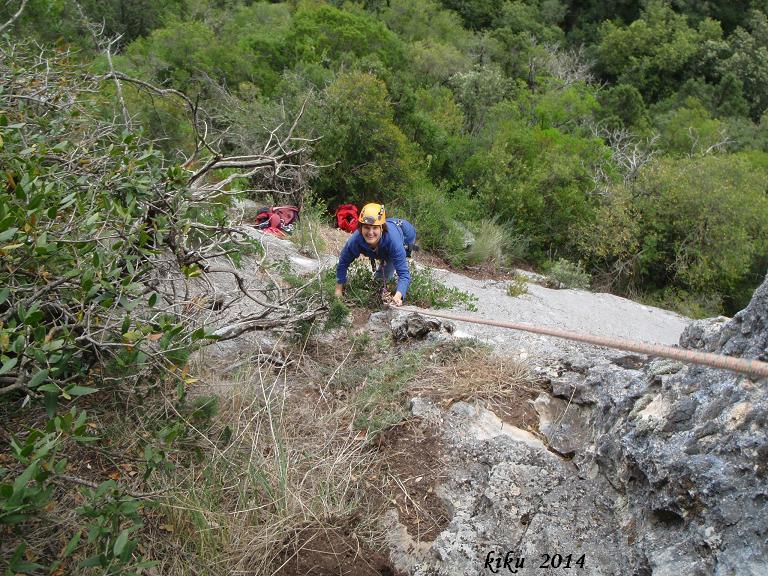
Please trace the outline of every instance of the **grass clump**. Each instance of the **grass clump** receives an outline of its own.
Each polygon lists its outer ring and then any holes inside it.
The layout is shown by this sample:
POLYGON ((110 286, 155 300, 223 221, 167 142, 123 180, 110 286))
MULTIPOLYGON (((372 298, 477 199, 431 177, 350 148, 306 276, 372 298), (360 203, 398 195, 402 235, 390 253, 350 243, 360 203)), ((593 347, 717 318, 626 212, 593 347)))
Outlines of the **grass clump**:
POLYGON ((376 363, 365 376, 362 386, 355 396, 354 404, 357 408, 357 416, 354 423, 357 428, 365 430, 369 437, 375 436, 402 421, 408 413, 404 391, 407 385, 419 371, 423 359, 421 351, 410 351, 404 355, 391 358, 386 362, 376 363))
POLYGON ((300 217, 289 237, 299 248, 300 253, 310 257, 319 258, 326 250, 326 241, 322 233, 322 228, 327 227, 325 214, 327 210, 324 204, 310 201, 305 203, 302 209, 300 217))
POLYGON ((483 219, 474 226, 474 241, 467 251, 466 258, 466 263, 472 265, 484 264, 496 270, 504 266, 506 262, 506 258, 505 254, 509 240, 506 232, 502 226, 494 219, 483 219))

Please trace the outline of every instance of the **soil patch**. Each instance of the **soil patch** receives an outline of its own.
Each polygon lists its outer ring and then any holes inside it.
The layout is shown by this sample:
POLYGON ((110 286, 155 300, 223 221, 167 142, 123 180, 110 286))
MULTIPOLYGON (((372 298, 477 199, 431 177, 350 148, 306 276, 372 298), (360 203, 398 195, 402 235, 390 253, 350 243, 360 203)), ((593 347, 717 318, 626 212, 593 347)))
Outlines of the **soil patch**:
POLYGON ((300 547, 289 548, 287 560, 280 570, 274 573, 278 576, 401 576, 390 565, 387 557, 378 552, 365 548, 355 536, 353 526, 322 530, 318 528, 308 529, 302 532, 298 538, 302 543, 300 547))
POLYGON ((435 493, 435 487, 444 481, 444 448, 438 430, 422 427, 419 419, 412 419, 381 434, 378 440, 383 469, 388 474, 394 496, 391 503, 397 508, 400 522, 406 527, 411 537, 418 541, 433 541, 450 521, 451 514, 443 502, 435 493))
MULTIPOLYGON (((444 269, 476 280, 497 280, 501 281, 514 279, 517 273, 515 268, 500 268, 486 264, 482 264, 470 266, 455 266, 449 263, 448 261, 433 253, 420 251, 415 254, 414 259, 418 264, 432 268, 444 269)), ((521 265, 518 268, 532 271, 529 266, 521 265)))

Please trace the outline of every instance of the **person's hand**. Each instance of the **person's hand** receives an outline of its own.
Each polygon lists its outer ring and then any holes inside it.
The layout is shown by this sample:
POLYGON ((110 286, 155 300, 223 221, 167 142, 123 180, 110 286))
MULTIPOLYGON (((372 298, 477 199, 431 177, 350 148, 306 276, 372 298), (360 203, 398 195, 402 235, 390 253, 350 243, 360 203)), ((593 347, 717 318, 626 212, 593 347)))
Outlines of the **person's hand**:
POLYGON ((343 287, 345 287, 341 284, 337 283, 335 289, 335 297, 338 298, 342 298, 343 294, 343 287))
POLYGON ((398 291, 397 291, 392 298, 392 303, 396 306, 402 306, 403 304, 402 294, 398 291))

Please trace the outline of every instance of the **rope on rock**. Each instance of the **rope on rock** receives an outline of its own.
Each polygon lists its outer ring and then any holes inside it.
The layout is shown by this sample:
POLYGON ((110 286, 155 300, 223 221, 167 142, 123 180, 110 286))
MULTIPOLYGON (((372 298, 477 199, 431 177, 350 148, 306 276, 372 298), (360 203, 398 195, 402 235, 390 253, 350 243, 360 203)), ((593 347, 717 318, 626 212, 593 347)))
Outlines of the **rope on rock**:
POLYGON ((676 360, 730 370, 736 372, 759 377, 768 377, 768 363, 757 360, 738 358, 710 353, 682 349, 664 345, 652 344, 618 338, 608 337, 528 324, 493 320, 477 317, 473 317, 421 309, 410 306, 403 306, 395 309, 462 322, 487 325, 534 333, 648 355, 668 358, 676 360))

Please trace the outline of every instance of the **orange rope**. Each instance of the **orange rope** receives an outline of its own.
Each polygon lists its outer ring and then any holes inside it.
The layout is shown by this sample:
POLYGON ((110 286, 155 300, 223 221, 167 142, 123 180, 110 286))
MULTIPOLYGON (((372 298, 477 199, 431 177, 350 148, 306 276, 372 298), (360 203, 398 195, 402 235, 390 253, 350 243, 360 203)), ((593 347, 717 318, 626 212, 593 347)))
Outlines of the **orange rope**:
POLYGON ((681 361, 730 370, 736 372, 761 377, 768 377, 768 363, 756 360, 744 359, 710 353, 687 350, 664 345, 652 344, 617 338, 607 337, 527 324, 499 321, 420 309, 409 306, 403 306, 398 309, 456 321, 488 325, 534 333, 628 351, 654 356, 664 357, 681 361))

